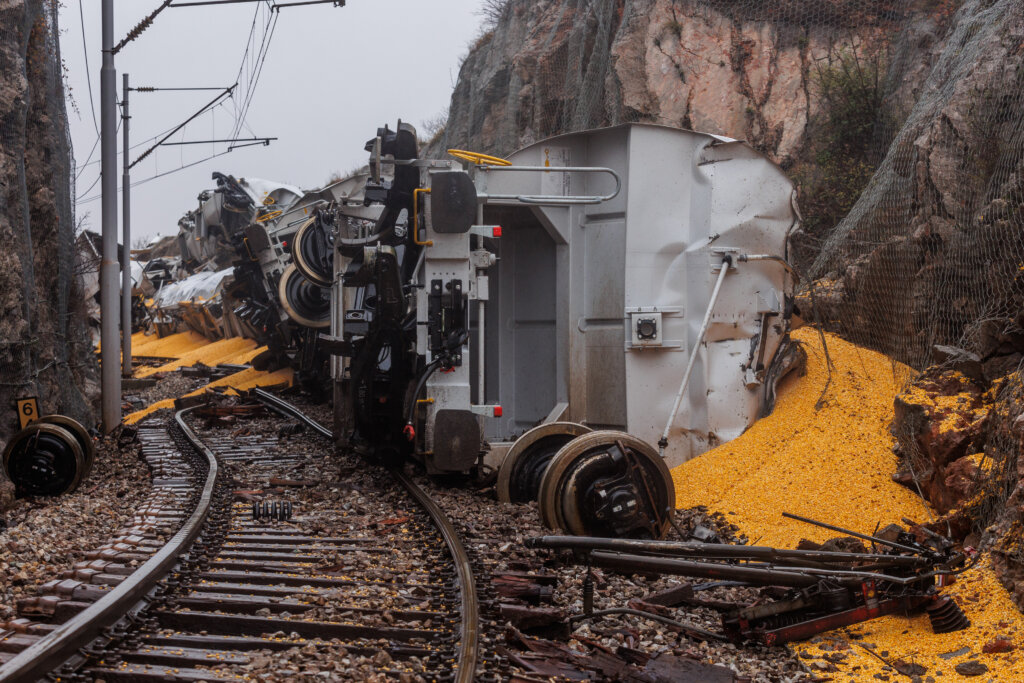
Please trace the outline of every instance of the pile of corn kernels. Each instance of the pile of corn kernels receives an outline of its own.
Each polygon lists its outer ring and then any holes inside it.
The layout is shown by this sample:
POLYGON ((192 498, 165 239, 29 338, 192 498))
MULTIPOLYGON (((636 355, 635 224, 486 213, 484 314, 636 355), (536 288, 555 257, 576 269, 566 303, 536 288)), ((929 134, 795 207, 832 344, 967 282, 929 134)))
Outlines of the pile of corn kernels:
MULTIPOLYGON (((923 522, 931 519, 926 502, 890 478, 897 466, 889 427, 893 414, 893 401, 913 371, 882 355, 825 333, 825 346, 817 330, 805 327, 792 335, 806 348, 808 359, 806 375, 787 377, 779 388, 777 405, 771 416, 757 421, 744 435, 672 470, 680 508, 704 505, 738 525, 752 544, 794 547, 803 537, 820 543, 837 534, 782 517, 781 512, 791 512, 868 534, 904 517, 923 522), (825 347, 833 364, 830 380, 825 347)), ((985 559, 943 592, 955 598, 973 624, 968 630, 934 635, 926 615, 884 617, 827 633, 795 647, 811 670, 830 680, 1024 681, 1024 633, 1020 614, 985 559)))

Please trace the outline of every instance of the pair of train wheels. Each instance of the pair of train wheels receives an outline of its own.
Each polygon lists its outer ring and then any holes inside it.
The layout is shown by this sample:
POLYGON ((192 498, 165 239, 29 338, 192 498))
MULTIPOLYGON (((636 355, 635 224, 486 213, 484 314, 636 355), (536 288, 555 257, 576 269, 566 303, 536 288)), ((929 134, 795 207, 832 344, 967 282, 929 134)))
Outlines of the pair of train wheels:
POLYGON ((626 433, 612 430, 594 431, 583 425, 570 422, 556 422, 541 425, 523 434, 512 446, 499 469, 497 487, 499 501, 515 503, 537 500, 542 521, 548 528, 582 536, 645 538, 662 538, 668 531, 675 506, 675 489, 669 470, 656 450, 644 441, 626 433))
POLYGON ((95 447, 91 436, 82 425, 70 417, 59 415, 48 415, 30 424, 12 436, 3 453, 3 467, 14 486, 18 496, 53 496, 73 492, 88 475, 95 461, 95 447))
POLYGON ((296 323, 314 329, 327 328, 330 324, 330 290, 333 274, 333 253, 326 227, 319 222, 316 216, 312 216, 301 225, 292 238, 291 250, 292 261, 283 272, 279 282, 278 293, 283 308, 296 323))

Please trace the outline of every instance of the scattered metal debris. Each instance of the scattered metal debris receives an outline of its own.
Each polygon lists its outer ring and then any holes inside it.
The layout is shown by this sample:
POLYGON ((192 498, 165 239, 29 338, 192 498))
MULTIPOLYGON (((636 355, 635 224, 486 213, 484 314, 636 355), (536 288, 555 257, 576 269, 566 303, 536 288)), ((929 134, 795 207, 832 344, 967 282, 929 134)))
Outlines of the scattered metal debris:
MULTIPOLYGON (((937 594, 937 579, 956 575, 965 569, 968 555, 934 532, 919 539, 903 531, 894 539, 865 535, 806 518, 789 516, 865 540, 883 548, 875 552, 852 552, 727 545, 721 543, 653 541, 561 536, 527 538, 527 546, 572 551, 578 563, 606 568, 633 573, 644 572, 741 581, 749 585, 765 587, 764 600, 750 605, 716 605, 723 610, 722 622, 725 635, 735 641, 755 640, 770 645, 809 638, 815 634, 888 614, 926 609, 936 634, 959 630, 969 627, 969 620, 951 598, 937 594)), ((667 622, 671 621, 662 611, 663 605, 692 603, 692 588, 687 585, 645 601, 632 601, 631 606, 590 614, 584 585, 584 612, 573 620, 599 615, 625 612, 667 622)))
POLYGON ((292 518, 293 510, 293 506, 291 502, 287 501, 266 501, 252 503, 252 519, 255 521, 274 520, 279 521, 286 521, 292 518))

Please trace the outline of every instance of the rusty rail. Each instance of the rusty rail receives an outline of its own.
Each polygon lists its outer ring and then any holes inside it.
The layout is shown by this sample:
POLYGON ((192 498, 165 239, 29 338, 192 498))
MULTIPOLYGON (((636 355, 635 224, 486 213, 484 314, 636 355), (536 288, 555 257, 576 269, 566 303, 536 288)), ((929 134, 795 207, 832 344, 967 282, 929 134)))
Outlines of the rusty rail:
MULTIPOLYGON (((453 559, 458 577, 461 598, 460 611, 460 644, 453 680, 457 683, 470 683, 474 680, 479 648, 479 604, 470 560, 456 528, 443 510, 426 491, 398 468, 388 468, 390 473, 427 513, 440 532, 453 559)), ((295 406, 266 391, 257 388, 252 390, 253 395, 272 409, 284 415, 301 421, 323 437, 333 440, 334 436, 332 431, 306 415, 295 406)))
POLYGON ((182 416, 195 407, 177 411, 175 420, 192 446, 208 460, 209 469, 200 497, 191 516, 165 546, 109 593, 47 636, 20 653, 0 668, 0 683, 20 683, 38 680, 59 666, 101 634, 104 629, 114 624, 150 592, 178 561, 182 552, 190 546, 200 531, 209 511, 219 467, 215 456, 198 438, 185 422, 182 416))

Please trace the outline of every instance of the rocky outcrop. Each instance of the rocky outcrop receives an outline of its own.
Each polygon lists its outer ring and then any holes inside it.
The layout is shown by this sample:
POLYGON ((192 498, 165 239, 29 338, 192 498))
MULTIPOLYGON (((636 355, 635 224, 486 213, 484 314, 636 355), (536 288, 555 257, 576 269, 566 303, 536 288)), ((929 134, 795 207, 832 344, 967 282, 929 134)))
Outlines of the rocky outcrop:
POLYGON ((884 352, 921 370, 934 343, 965 346, 989 362, 1006 338, 1023 331, 1024 277, 1018 254, 1024 252, 1021 200, 1024 195, 1024 52, 1024 6, 1017 0, 878 0, 821 2, 726 0, 509 0, 493 29, 482 36, 462 65, 444 130, 427 153, 462 146, 500 155, 553 134, 632 121, 658 122, 746 139, 780 163, 798 183, 805 227, 794 235, 791 257, 810 281, 819 281, 828 291, 816 307, 805 300, 804 318, 819 320, 853 341, 884 352))
POLYGON ((985 363, 1001 356, 1024 351, 1024 320, 1019 312, 1024 306, 1024 291, 1021 266, 1024 189, 1024 8, 1018 0, 965 0, 949 21, 949 29, 920 54, 935 55, 913 67, 903 62, 902 73, 928 74, 919 86, 905 91, 913 104, 869 184, 846 218, 827 236, 809 275, 829 283, 830 294, 816 314, 839 332, 921 369, 933 344, 953 344, 978 354, 985 363))
POLYGON ((896 476, 896 480, 920 490, 938 512, 945 513, 963 504, 978 492, 985 458, 984 448, 988 430, 989 413, 995 401, 999 385, 990 388, 983 379, 969 376, 955 365, 944 364, 931 367, 912 381, 895 399, 895 413, 892 428, 905 469, 896 476))
POLYGON ((756 12, 751 4, 721 0, 619 0, 611 3, 582 0, 510 0, 493 30, 482 36, 461 67, 441 144, 504 154, 553 134, 632 121, 655 122, 747 140, 783 164, 793 162, 802 148, 817 104, 813 84, 815 71, 849 48, 867 55, 882 49, 903 15, 892 8, 907 3, 871 1, 858 10, 841 1, 764 3, 756 12))
POLYGON ((70 185, 73 169, 68 133, 57 35, 57 3, 40 0, 14 0, 0 4, 0 133, 0 242, 5 246, 0 252, 0 442, 4 442, 18 427, 12 400, 26 396, 38 396, 42 412, 67 414, 90 425, 94 424, 92 402, 98 394, 96 366, 85 332, 83 299, 75 290, 74 223, 70 185))
POLYGON ((1019 367, 1008 359, 1004 364, 982 363, 978 356, 958 348, 936 347, 934 357, 935 363, 913 379, 895 401, 895 418, 891 426, 901 467, 894 479, 921 493, 942 516, 927 527, 969 545, 990 550, 995 571, 1020 608, 1024 608, 1024 464, 1019 457, 1024 450, 1024 377, 1019 367))

